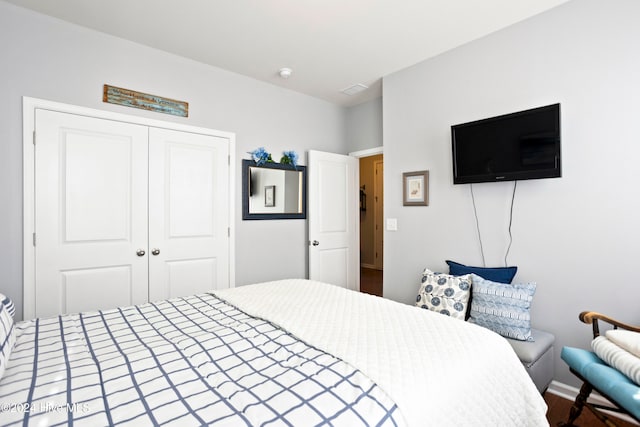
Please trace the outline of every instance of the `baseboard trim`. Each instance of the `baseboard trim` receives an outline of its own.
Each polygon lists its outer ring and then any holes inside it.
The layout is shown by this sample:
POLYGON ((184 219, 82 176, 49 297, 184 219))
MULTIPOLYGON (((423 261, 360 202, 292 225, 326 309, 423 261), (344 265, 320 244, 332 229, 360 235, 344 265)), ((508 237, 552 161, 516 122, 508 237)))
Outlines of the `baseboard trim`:
MULTIPOLYGON (((579 389, 575 387, 553 380, 546 391, 550 393, 558 396, 573 402, 579 393, 579 389)), ((594 390, 590 395, 588 401, 592 403, 604 405, 612 405, 609 401, 594 390)), ((628 415, 611 411, 603 411, 610 415, 635 425, 640 425, 628 415)))
POLYGON ((365 263, 361 263, 361 267, 364 268, 370 269, 374 269, 378 270, 378 268, 374 265, 365 263))
MULTIPOLYGON (((546 391, 550 393, 571 401, 574 401, 576 397, 579 393, 579 389, 575 387, 559 382, 553 379, 546 391)), ((596 396, 604 402, 607 401, 599 395, 596 396)), ((594 392, 590 395, 593 397, 598 393, 594 392)))

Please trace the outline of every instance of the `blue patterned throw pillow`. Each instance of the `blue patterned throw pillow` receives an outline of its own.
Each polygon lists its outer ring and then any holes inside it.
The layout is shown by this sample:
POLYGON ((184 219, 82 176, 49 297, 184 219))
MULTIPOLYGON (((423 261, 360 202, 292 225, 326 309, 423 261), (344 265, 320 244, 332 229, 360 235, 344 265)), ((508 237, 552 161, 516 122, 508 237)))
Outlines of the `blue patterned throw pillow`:
POLYGON ((416 300, 416 306, 434 311, 456 318, 464 320, 467 312, 468 303, 471 290, 471 280, 470 275, 462 276, 456 276, 435 273, 428 269, 425 269, 422 274, 422 280, 416 300))
POLYGON ((530 308, 536 288, 536 283, 518 284, 507 284, 489 281, 475 274, 471 274, 473 293, 469 321, 489 329, 505 337, 525 341, 533 341, 530 318, 530 308))

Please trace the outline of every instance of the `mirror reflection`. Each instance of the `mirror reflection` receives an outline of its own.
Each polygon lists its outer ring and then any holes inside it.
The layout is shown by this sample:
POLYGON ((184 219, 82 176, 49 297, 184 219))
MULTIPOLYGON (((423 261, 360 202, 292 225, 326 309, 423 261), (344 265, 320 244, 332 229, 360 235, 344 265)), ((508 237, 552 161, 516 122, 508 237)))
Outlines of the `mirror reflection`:
POLYGON ((296 167, 275 163, 267 163, 257 166, 253 160, 243 160, 243 219, 288 219, 306 218, 306 169, 303 165, 296 167))

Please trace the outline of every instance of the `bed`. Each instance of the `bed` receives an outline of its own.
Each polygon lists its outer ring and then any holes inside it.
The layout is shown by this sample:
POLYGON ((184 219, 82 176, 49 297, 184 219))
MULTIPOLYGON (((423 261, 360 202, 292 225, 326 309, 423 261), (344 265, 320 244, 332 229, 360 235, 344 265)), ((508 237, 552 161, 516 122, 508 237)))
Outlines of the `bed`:
POLYGON ((206 425, 233 426, 276 425, 397 426, 450 425, 535 426, 546 425, 546 405, 508 343, 501 337, 478 326, 415 307, 313 281, 296 279, 256 284, 130 307, 14 323, 15 339, 0 384, 0 425, 206 425))

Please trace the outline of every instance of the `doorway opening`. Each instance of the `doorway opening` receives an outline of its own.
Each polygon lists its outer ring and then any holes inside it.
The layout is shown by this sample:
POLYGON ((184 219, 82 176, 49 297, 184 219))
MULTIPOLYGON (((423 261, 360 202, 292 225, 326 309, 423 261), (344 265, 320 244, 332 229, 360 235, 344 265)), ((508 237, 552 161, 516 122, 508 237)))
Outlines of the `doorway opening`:
POLYGON ((381 152, 359 157, 359 167, 360 175, 359 179, 360 195, 360 291, 379 296, 383 296, 383 238, 384 234, 383 223, 383 204, 384 200, 383 171, 384 165, 383 156, 381 152))

